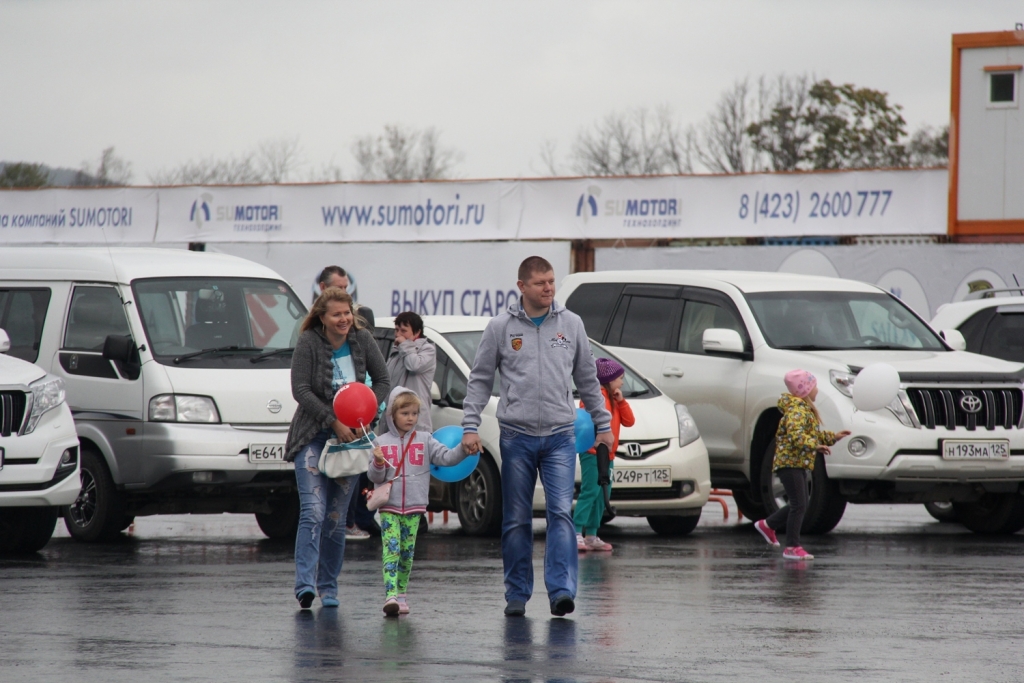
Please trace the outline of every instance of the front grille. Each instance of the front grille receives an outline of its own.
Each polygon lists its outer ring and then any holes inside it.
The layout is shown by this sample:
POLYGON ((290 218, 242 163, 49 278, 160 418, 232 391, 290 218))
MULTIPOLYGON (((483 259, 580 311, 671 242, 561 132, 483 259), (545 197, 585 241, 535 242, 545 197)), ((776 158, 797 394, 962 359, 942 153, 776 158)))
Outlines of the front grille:
POLYGON ((649 488, 617 488, 613 486, 610 497, 612 501, 621 500, 654 500, 675 499, 681 497, 682 485, 682 481, 675 481, 671 487, 649 488))
POLYGON ((654 440, 642 440, 620 441, 614 457, 634 460, 640 460, 648 458, 667 449, 669 445, 669 440, 665 439, 658 439, 654 440))
POLYGON ((5 391, 0 393, 0 436, 8 437, 19 432, 24 418, 26 403, 26 393, 18 391, 5 391))
POLYGON ((999 428, 1011 429, 1019 426, 1024 406, 1024 392, 1019 388, 967 389, 945 388, 919 388, 913 387, 906 390, 922 427, 930 429, 941 427, 951 431, 958 427, 966 427, 969 431, 981 428, 992 430, 999 428), (972 412, 967 409, 974 406, 978 409, 972 412))

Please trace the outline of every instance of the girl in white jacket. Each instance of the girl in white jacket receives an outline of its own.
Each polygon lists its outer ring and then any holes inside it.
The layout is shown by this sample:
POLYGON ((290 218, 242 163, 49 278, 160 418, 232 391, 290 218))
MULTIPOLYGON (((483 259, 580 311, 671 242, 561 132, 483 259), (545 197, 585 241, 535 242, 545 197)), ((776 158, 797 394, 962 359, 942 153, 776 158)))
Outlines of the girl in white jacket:
POLYGON ((421 405, 420 399, 409 389, 400 386, 393 389, 390 396, 386 419, 389 431, 377 439, 378 446, 368 469, 368 478, 377 485, 392 481, 392 487, 388 501, 380 507, 383 569, 386 598, 383 608, 386 617, 409 613, 406 591, 412 567, 415 544, 420 515, 426 511, 429 493, 430 465, 451 466, 467 457, 460 445, 450 450, 429 434, 416 431, 421 405))

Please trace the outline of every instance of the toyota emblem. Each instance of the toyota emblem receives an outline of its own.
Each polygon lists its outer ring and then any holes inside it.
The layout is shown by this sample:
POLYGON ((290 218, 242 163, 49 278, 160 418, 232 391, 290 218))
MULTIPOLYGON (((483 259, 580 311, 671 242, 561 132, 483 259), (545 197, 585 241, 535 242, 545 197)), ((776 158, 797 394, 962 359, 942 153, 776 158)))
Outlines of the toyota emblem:
POLYGON ((632 458, 640 458, 642 455, 642 449, 641 444, 634 442, 630 442, 626 444, 626 448, 628 456, 632 458))
POLYGON ((973 414, 980 412, 982 405, 981 399, 975 395, 971 394, 965 394, 960 400, 960 405, 963 410, 968 413, 973 414))
POLYGON ((267 410, 273 414, 276 414, 280 412, 282 408, 282 404, 276 399, 271 399, 267 404, 267 410))

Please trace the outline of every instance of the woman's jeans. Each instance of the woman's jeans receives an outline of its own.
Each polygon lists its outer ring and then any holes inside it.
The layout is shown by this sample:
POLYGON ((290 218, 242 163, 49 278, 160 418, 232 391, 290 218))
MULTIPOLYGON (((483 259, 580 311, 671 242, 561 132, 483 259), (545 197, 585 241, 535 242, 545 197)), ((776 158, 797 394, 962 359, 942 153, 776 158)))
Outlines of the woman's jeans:
POLYGON ((572 511, 576 460, 574 431, 570 429, 547 437, 532 436, 502 427, 500 440, 501 463, 501 482, 503 499, 502 548, 506 601, 529 601, 533 588, 533 499, 538 472, 545 492, 547 525, 544 563, 544 579, 550 602, 565 595, 575 599, 577 587, 578 555, 572 511))
POLYGON ((776 530, 785 525, 786 531, 786 541, 785 548, 800 547, 800 531, 806 510, 808 499, 807 470, 800 468, 780 468, 776 472, 785 490, 789 503, 767 518, 765 522, 769 528, 776 530))
POLYGON ((358 475, 342 479, 340 483, 322 474, 318 468, 321 453, 330 434, 327 430, 321 432, 297 454, 294 463, 300 506, 300 513, 295 548, 296 577, 295 584, 296 597, 305 592, 314 592, 322 597, 337 597, 337 580, 342 568, 346 534, 346 516, 351 496, 357 487, 358 475))

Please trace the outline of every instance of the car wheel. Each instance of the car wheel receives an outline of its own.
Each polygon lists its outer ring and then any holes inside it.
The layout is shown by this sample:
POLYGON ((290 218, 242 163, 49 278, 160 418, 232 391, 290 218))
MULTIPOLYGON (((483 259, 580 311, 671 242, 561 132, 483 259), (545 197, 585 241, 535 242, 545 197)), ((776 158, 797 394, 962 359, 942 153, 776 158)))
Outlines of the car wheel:
POLYGON ((481 458, 477 467, 469 476, 457 485, 457 502, 456 507, 462 528, 469 536, 495 536, 500 534, 502 519, 502 497, 499 471, 492 459, 485 454, 481 458))
POLYGON ((55 507, 29 507, 18 509, 23 518, 23 533, 19 544, 18 551, 26 553, 34 553, 46 546, 52 536, 55 527, 59 509, 55 507))
MULTIPOLYGON (((810 478, 808 503, 800 533, 811 534, 824 534, 832 530, 839 522, 844 514, 847 501, 840 493, 837 485, 828 478, 822 455, 818 455, 810 478)), ((779 477, 772 471, 775 451, 775 439, 771 440, 763 457, 760 478, 761 496, 768 514, 772 514, 789 502, 779 477)))
POLYGON ((81 468, 81 489, 75 502, 62 510, 67 530, 77 541, 94 542, 111 540, 119 536, 125 516, 122 495, 117 490, 107 467, 101 455, 95 451, 83 449, 81 468))
POLYGON ((1024 497, 1016 493, 989 493, 984 495, 977 501, 966 503, 953 503, 953 509, 959 522, 973 532, 980 534, 1012 534, 1024 528, 1024 497))
POLYGON ((283 499, 274 500, 270 502, 271 512, 267 513, 255 513, 255 518, 261 530, 268 538, 276 540, 294 540, 297 532, 299 517, 299 504, 297 492, 283 499))
POLYGON ((6 555, 15 553, 19 550, 24 533, 24 521, 19 508, 10 507, 8 508, 0 508, 0 555, 6 555))
POLYGON ((952 503, 948 502, 931 502, 923 504, 925 508, 934 519, 940 522, 957 522, 958 519, 952 503))
POLYGON ((700 514, 698 510, 698 514, 689 516, 665 516, 659 515, 647 517, 648 524, 657 535, 661 536, 674 537, 687 535, 693 531, 698 524, 700 518, 700 514))

